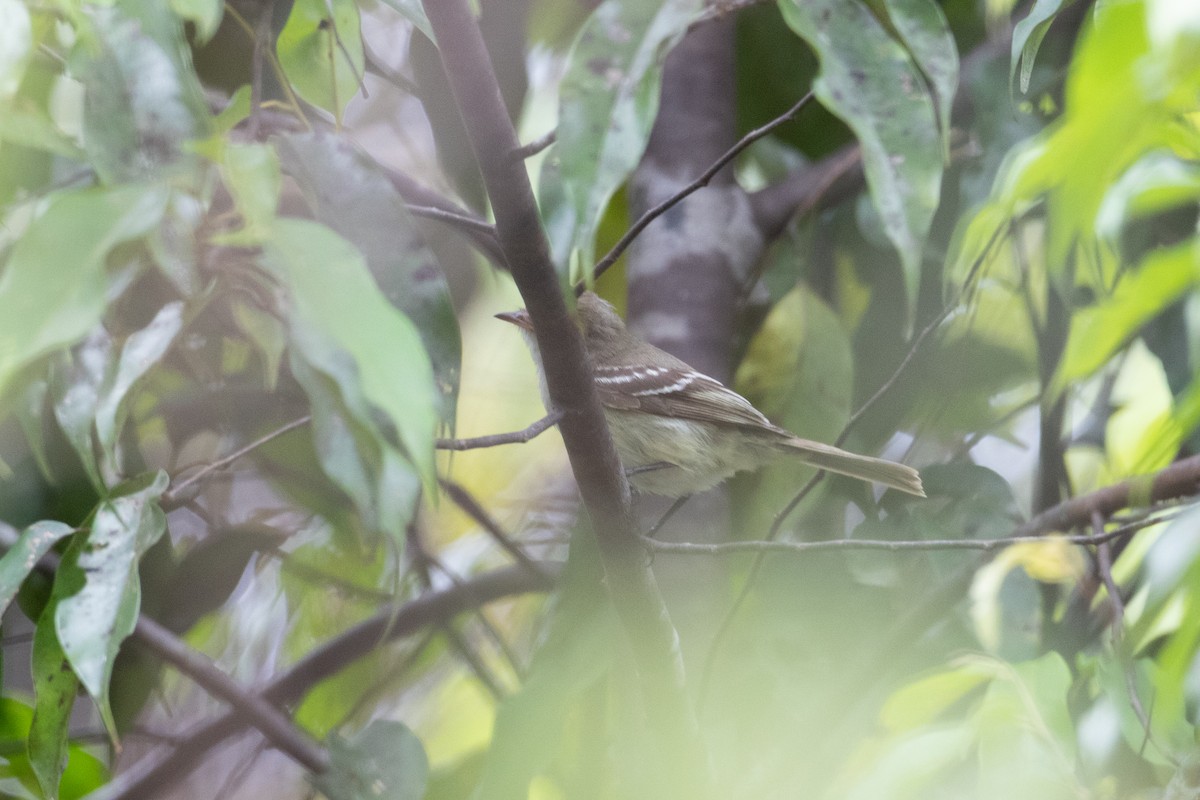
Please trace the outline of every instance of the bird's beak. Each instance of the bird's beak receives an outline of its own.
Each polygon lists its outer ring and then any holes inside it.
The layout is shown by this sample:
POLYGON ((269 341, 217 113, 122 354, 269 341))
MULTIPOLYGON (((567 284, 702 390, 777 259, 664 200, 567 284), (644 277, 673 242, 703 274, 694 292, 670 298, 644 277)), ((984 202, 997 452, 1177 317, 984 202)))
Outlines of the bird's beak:
POLYGON ((522 309, 514 311, 500 313, 495 315, 496 318, 514 325, 528 331, 533 331, 533 326, 527 310, 522 309))

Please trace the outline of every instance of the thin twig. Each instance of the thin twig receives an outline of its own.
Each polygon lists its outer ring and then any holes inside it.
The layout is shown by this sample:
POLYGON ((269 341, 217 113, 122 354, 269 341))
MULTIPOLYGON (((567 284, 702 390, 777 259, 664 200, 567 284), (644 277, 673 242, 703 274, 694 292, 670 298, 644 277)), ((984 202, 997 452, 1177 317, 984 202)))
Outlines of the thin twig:
POLYGON ((492 224, 481 218, 475 216, 433 206, 413 204, 405 206, 412 215, 453 225, 495 237, 495 229, 492 224))
POLYGON ((511 157, 515 160, 524 160, 544 150, 549 147, 556 141, 557 135, 557 130, 553 129, 540 137, 526 144, 521 146, 512 152, 511 157))
POLYGON ((543 577, 548 577, 515 541, 467 490, 459 484, 447 479, 440 479, 439 483, 450 498, 460 509, 470 517, 506 552, 525 568, 543 577))
POLYGON ((527 443, 562 420, 563 413, 557 409, 524 429, 518 431, 463 439, 438 439, 435 445, 437 449, 459 451, 492 447, 501 445, 527 443))
MULTIPOLYGON (((793 106, 775 119, 745 135, 692 182, 641 215, 612 248, 592 269, 592 279, 598 278, 612 266, 633 241, 650 223, 691 194, 703 187, 727 164, 752 143, 764 137, 780 126, 789 121, 813 99, 814 93, 810 90, 793 106)), ((586 287, 586 281, 576 285, 576 295, 582 294, 586 287)))
POLYGON ((644 538, 652 539, 658 532, 683 506, 687 501, 691 499, 692 495, 686 495, 675 500, 672 504, 652 526, 644 535, 644 538))
MULTIPOLYGON (((796 554, 818 551, 874 550, 897 551, 928 551, 963 550, 988 552, 1017 544, 1045 539, 1040 533, 978 540, 957 539, 905 540, 863 540, 850 539, 808 542, 774 541, 761 540, 713 544, 678 542, 664 542, 643 536, 643 543, 653 552, 680 555, 703 555, 720 556, 751 552, 755 553, 772 552, 796 554)), ((1172 513, 1155 516, 1098 534, 1056 536, 1054 540, 1079 545, 1102 545, 1173 517, 1172 513)))
POLYGON ((187 489, 215 472, 226 468, 241 458, 277 438, 309 423, 312 419, 311 415, 306 415, 290 422, 226 456, 204 466, 188 477, 176 483, 177 476, 173 477, 170 488, 163 494, 160 503, 164 510, 171 510, 181 504, 183 495, 187 489))

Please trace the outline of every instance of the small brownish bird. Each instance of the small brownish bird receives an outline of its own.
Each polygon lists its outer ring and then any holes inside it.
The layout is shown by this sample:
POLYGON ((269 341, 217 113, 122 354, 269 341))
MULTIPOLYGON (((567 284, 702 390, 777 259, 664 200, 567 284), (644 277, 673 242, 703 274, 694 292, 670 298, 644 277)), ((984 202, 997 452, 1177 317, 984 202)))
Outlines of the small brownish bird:
MULTIPOLYGON (((594 382, 617 450, 631 485, 639 491, 676 498, 709 489, 740 471, 755 470, 784 457, 793 457, 817 468, 876 483, 924 498, 919 472, 907 465, 857 454, 797 436, 773 424, 745 398, 682 361, 630 333, 612 305, 588 291, 577 300, 578 321, 593 365, 594 382)), ((535 361, 544 403, 551 407, 539 350, 528 312, 520 310, 496 315, 520 329, 535 361)))

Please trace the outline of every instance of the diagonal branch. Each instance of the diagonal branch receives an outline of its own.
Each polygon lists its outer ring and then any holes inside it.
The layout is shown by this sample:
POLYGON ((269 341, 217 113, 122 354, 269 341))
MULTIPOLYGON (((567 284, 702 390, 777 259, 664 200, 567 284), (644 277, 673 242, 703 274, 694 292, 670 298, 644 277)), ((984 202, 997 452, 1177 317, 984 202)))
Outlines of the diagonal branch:
MULTIPOLYGON (((509 596, 550 590, 552 583, 515 566, 483 574, 451 588, 426 594, 399 607, 389 606, 370 618, 313 650, 259 693, 264 700, 275 705, 295 704, 316 685, 369 654, 383 642, 413 635, 436 623, 449 620, 461 613, 509 596)), ((116 777, 92 796, 91 800, 147 800, 162 796, 166 789, 195 769, 205 754, 248 726, 242 707, 236 707, 223 715, 193 728, 179 745, 160 757, 147 757, 116 777)), ((558 565, 542 563, 542 570, 554 572, 558 565)))

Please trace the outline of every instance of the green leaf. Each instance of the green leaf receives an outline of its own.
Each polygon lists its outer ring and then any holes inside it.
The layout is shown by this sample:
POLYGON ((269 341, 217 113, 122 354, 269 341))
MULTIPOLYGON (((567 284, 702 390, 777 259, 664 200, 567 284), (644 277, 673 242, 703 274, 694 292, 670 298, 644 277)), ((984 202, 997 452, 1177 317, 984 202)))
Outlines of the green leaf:
POLYGON ((1036 0, 1034 6, 1024 18, 1014 26, 1012 35, 1009 79, 1010 87, 1020 67, 1020 90, 1023 95, 1028 91, 1032 71, 1037 53, 1045 36, 1058 13, 1064 8, 1073 4, 1074 0, 1036 0))
POLYGON ((17 98, 15 102, 9 103, 0 119, 0 141, 44 151, 71 159, 82 160, 84 152, 75 141, 61 130, 44 110, 22 102, 22 98, 17 98))
POLYGON ((107 331, 100 325, 88 334, 86 340, 62 355, 51 367, 49 384, 55 418, 69 443, 75 451, 94 489, 99 493, 105 492, 106 484, 95 449, 93 430, 100 389, 111 357, 112 343, 107 331))
POLYGON ((33 524, 24 529, 16 543, 0 558, 0 616, 15 596, 25 578, 35 567, 39 559, 51 549, 55 543, 72 533, 74 529, 64 523, 55 521, 42 521, 33 524))
POLYGON ((358 9, 352 0, 296 0, 287 21, 278 38, 276 47, 280 63, 298 94, 307 101, 332 112, 339 120, 347 104, 358 91, 364 68, 364 61, 358 9))
MULTIPOLYGON (((775 305, 751 342, 734 380, 735 387, 777 424, 802 437, 827 442, 834 440, 849 418, 853 384, 853 357, 849 338, 839 317, 806 285, 798 285, 775 305)), ((814 468, 791 461, 762 472, 751 496, 745 499, 745 525, 748 530, 759 530, 790 495, 816 472, 814 468)))
MULTIPOLYGON (((550 230, 555 260, 565 270, 572 251, 579 250, 582 267, 590 274, 597 228, 607 202, 641 159, 658 108, 662 61, 698 15, 702 5, 694 0, 667 0, 661 4, 607 0, 595 9, 575 41, 561 85, 557 141, 553 153, 560 166, 562 205, 544 210, 546 218, 561 218, 550 230)), ((542 194, 553 198, 546 185, 552 174, 542 181, 542 194)))
POLYGON ((162 359, 174 342, 184 323, 182 302, 176 301, 163 306, 146 327, 130 335, 125 342, 116 363, 112 366, 98 399, 95 417, 97 439, 105 459, 109 477, 115 480, 119 474, 119 459, 116 453, 117 440, 128 414, 130 392, 142 377, 162 359))
POLYGON ((933 98, 938 113, 944 157, 948 158, 952 107, 958 84, 959 60, 955 41, 943 12, 935 0, 885 0, 888 16, 914 60, 931 85, 933 98))
POLYGON ((1195 162, 1182 160, 1166 150, 1151 152, 1134 164, 1109 187, 1098 210, 1095 223, 1096 234, 1116 243, 1126 222, 1188 204, 1193 204, 1200 196, 1200 167, 1195 162))
POLYGON ((422 744, 412 731, 401 722, 381 719, 372 721, 365 729, 349 738, 334 736, 329 739, 329 750, 332 762, 330 770, 313 780, 317 788, 331 800, 419 800, 423 797, 428 777, 428 761, 422 744))
POLYGON ((308 394, 313 417, 312 427, 313 441, 322 470, 351 499, 369 531, 386 531, 398 544, 405 544, 405 530, 417 506, 420 494, 420 481, 375 423, 374 416, 358 389, 358 374, 323 341, 300 331, 293 331, 292 372, 308 394), (311 365, 310 361, 325 364, 336 372, 328 374, 311 365))
POLYGON ((443 402, 441 412, 442 422, 453 425, 458 391, 461 360, 461 339, 445 275, 437 259, 415 228, 406 205, 388 179, 369 158, 337 136, 321 133, 285 135, 275 139, 282 166, 299 183, 317 220, 325 224, 354 244, 366 259, 366 263, 385 298, 415 323, 433 366, 443 402))
POLYGON ((867 7, 856 0, 779 0, 779 6, 788 25, 816 51, 822 68, 813 88, 819 101, 852 129, 862 148, 864 168, 871 197, 883 221, 885 231, 901 256, 911 320, 920 280, 922 250, 939 199, 943 163, 934 101, 916 65, 902 46, 891 38, 867 7))
POLYGON ((353 400, 358 392, 374 409, 379 409, 394 428, 407 455, 431 493, 435 486, 433 450, 438 404, 431 364, 416 330, 408 318, 393 308, 376 286, 360 254, 349 243, 318 223, 280 218, 277 222, 268 248, 268 263, 283 279, 292 297, 291 325, 294 344, 312 365, 329 376, 349 375, 350 381, 339 384, 348 405, 364 424, 373 425, 371 411, 353 400))
POLYGON ((59 195, 39 218, 33 222, 13 248, 0 280, 0 397, 17 372, 41 356, 77 341, 100 322, 106 303, 106 279, 104 264, 107 253, 119 242, 144 235, 159 222, 166 200, 166 191, 154 187, 128 186, 111 189, 91 189, 59 195))
POLYGON ((273 149, 265 144, 231 144, 224 146, 221 160, 222 174, 242 217, 243 227, 239 230, 218 238, 221 243, 236 245, 251 245, 261 243, 269 237, 271 225, 276 216, 281 186, 280 165, 273 149))
POLYGON ((33 50, 33 33, 28 8, 19 0, 0 0, 0 100, 7 101, 16 93, 21 83, 27 62, 33 50))
POLYGON ((1200 244, 1190 242, 1170 249, 1153 252, 1135 269, 1125 274, 1111 295, 1094 306, 1084 309, 1073 316, 1065 352, 1053 385, 1059 392, 1073 381, 1093 373, 1102 366, 1146 323, 1200 282, 1200 244))
POLYGON ((170 0, 170 6, 173 11, 182 18, 195 23, 195 41, 197 45, 203 45, 209 41, 216 32, 221 22, 223 11, 223 3, 219 0, 170 0))
POLYGON ((182 146, 203 132, 203 97, 186 51, 181 22, 164 4, 147 0, 131 0, 116 7, 89 6, 95 36, 80 41, 71 57, 71 71, 84 82, 84 146, 94 167, 105 182, 113 183, 153 177, 166 167, 191 164, 182 146))
POLYGON ((431 42, 436 41, 429 22, 422 6, 420 0, 382 0, 385 4, 397 11, 402 16, 409 21, 428 38, 431 42))
POLYGON ((164 471, 137 478, 125 488, 127 493, 103 501, 98 507, 86 538, 77 542, 65 555, 55 580, 56 607, 54 621, 59 641, 75 673, 96 702, 108 730, 115 738, 115 729, 108 701, 109 680, 120 643, 132 632, 139 612, 141 595, 137 569, 140 557, 165 531, 165 516, 156 501, 170 482, 164 471))
POLYGON ((51 800, 58 797, 59 782, 68 760, 68 728, 72 707, 80 685, 78 678, 71 668, 56 631, 55 620, 59 598, 53 597, 39 618, 33 641, 32 672, 35 695, 35 708, 28 738, 28 753, 31 766, 44 795, 51 800))

